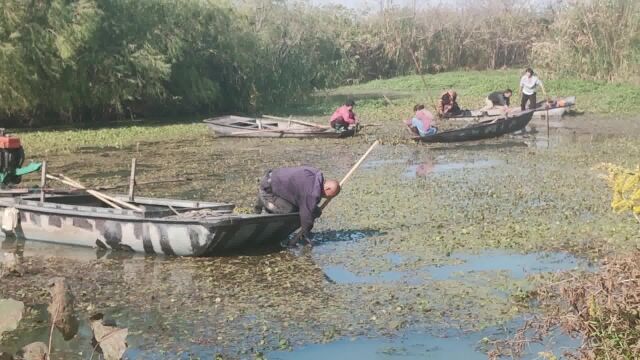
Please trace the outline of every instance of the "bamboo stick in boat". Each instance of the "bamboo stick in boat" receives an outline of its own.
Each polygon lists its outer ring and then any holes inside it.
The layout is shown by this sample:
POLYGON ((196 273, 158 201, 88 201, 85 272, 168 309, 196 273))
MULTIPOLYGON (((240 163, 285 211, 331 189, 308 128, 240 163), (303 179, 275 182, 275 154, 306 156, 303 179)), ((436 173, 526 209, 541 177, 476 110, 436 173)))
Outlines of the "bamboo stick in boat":
POLYGON ((141 212, 144 210, 141 208, 136 206, 129 203, 103 193, 101 193, 95 190, 88 189, 83 185, 77 181, 70 178, 62 174, 59 174, 60 177, 65 180, 76 185, 76 187, 84 190, 90 193, 96 193, 112 202, 124 207, 128 208, 132 210, 141 212))
POLYGON ((326 129, 330 129, 331 127, 330 126, 322 125, 310 122, 294 119, 280 117, 268 115, 263 115, 264 118, 279 120, 289 121, 295 123, 322 128, 326 129))
POLYGON ((78 187, 76 183, 70 182, 52 175, 47 174, 46 177, 49 179, 55 180, 63 183, 72 187, 82 189, 84 190, 91 195, 104 202, 110 206, 116 209, 122 209, 121 207, 115 204, 115 203, 104 197, 99 192, 91 190, 84 189, 80 187, 78 187))

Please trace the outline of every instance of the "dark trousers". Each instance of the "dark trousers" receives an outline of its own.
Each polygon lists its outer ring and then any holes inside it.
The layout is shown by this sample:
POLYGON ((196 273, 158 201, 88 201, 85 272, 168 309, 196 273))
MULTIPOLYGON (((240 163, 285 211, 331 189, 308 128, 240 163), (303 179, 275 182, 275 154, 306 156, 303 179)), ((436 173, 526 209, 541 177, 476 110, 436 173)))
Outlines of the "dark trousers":
POLYGON ((342 117, 338 117, 330 123, 331 127, 335 128, 333 129, 338 129, 341 127, 348 128, 350 124, 345 121, 342 117))
POLYGON ((534 109, 536 106, 536 92, 531 95, 527 95, 523 93, 522 95, 521 104, 521 109, 523 112, 526 108, 526 104, 528 100, 529 102, 529 109, 534 109))
POLYGON ((281 214, 286 214, 298 211, 297 207, 286 200, 272 193, 270 181, 270 171, 260 180, 260 183, 256 203, 254 207, 256 213, 261 213, 263 209, 268 213, 281 214))

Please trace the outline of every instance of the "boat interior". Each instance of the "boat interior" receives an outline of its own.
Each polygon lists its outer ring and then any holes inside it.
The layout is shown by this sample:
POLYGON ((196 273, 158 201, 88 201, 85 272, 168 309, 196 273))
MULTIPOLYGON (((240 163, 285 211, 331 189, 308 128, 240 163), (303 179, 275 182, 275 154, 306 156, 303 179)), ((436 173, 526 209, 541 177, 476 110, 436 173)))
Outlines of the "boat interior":
POLYGON ((40 194, 33 194, 11 198, 17 203, 27 205, 64 210, 85 211, 138 216, 147 218, 151 217, 155 218, 180 215, 189 212, 206 210, 211 214, 227 215, 232 213, 235 205, 227 203, 210 202, 157 198, 137 197, 131 202, 126 195, 108 195, 119 201, 106 201, 88 193, 80 192, 46 194, 44 203, 40 201, 40 194), (123 206, 123 203, 132 205, 131 207, 123 206), (112 206, 109 202, 115 203, 117 207, 112 206))

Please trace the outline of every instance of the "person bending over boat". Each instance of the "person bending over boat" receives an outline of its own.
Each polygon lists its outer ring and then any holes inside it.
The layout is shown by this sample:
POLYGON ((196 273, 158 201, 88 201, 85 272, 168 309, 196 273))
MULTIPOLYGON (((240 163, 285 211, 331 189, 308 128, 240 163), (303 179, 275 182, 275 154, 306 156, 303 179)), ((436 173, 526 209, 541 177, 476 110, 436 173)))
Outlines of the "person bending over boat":
POLYGON ((438 107, 437 112, 438 110, 438 115, 443 116, 441 117, 453 116, 461 114, 462 112, 457 102, 457 93, 453 90, 449 90, 442 94, 439 100, 438 107))
POLYGON ((321 210, 318 206, 321 198, 331 198, 339 194, 340 190, 339 182, 335 180, 325 180, 323 174, 319 169, 309 166, 269 169, 260 181, 255 209, 255 213, 261 213, 264 209, 267 213, 280 214, 299 212, 301 228, 298 234, 292 238, 288 245, 293 247, 303 237, 310 242, 310 233, 313 227, 315 219, 321 215, 321 210))
POLYGON ((529 109, 534 109, 536 106, 536 93, 538 85, 542 90, 545 98, 549 98, 548 97, 545 90, 543 84, 538 77, 531 68, 527 68, 525 72, 520 81, 521 105, 521 110, 525 111, 527 102, 529 102, 529 109))
POLYGON ((432 113, 425 109, 424 105, 420 104, 415 106, 414 109, 415 113, 413 117, 409 119, 404 122, 414 134, 418 135, 422 137, 433 135, 437 133, 437 128, 433 126, 433 117, 432 113))
POLYGON ((349 129, 349 128, 358 124, 353 108, 355 106, 355 102, 352 100, 348 100, 334 112, 330 119, 330 126, 338 131, 344 131, 349 129))
POLYGON ((485 100, 485 106, 481 110, 482 112, 486 112, 490 110, 498 108, 503 108, 504 112, 508 112, 510 103, 510 99, 513 93, 511 89, 505 89, 507 90, 492 92, 485 100))

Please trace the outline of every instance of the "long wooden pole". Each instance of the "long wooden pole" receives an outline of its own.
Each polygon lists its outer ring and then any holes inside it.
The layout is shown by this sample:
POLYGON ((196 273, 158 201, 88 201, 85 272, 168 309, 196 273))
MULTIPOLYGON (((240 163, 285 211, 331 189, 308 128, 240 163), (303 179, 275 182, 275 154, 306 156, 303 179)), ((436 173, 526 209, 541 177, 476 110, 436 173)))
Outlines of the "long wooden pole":
MULTIPOLYGON (((343 178, 340 182, 340 186, 342 187, 355 171, 362 163, 376 146, 380 143, 377 139, 369 148, 365 153, 343 178)), ((330 202, 332 198, 327 198, 324 202, 319 208, 324 209, 330 202)), ((299 228, 296 237, 296 243, 303 234, 299 228)), ((306 239, 308 244, 312 245, 311 241, 308 239, 306 239)))
MULTIPOLYGON (((109 205, 110 206, 117 209, 122 209, 122 208, 101 195, 102 194, 96 191, 88 190, 84 189, 88 193, 93 196, 109 205)), ((57 177, 52 175, 47 174, 46 177, 49 179, 55 180, 72 187, 82 189, 82 188, 78 186, 78 184, 57 177)))
POLYGON ((61 178, 73 184, 78 188, 84 190, 93 195, 96 196, 96 194, 102 197, 107 199, 112 202, 132 210, 142 212, 143 209, 134 205, 130 204, 125 201, 116 198, 100 192, 86 188, 83 184, 66 176, 62 174, 58 174, 61 178))
POLYGON ((295 119, 279 117, 275 116, 267 115, 263 115, 264 118, 278 120, 289 121, 295 123, 322 128, 329 129, 330 127, 331 126, 322 125, 314 123, 304 121, 295 119))
MULTIPOLYGON (((356 163, 343 178, 340 182, 340 186, 342 187, 351 176, 358 168, 364 161, 372 151, 379 143, 377 139, 369 148, 361 158, 356 163)), ((323 209, 329 204, 332 198, 328 198, 321 206, 320 208, 323 209)))

